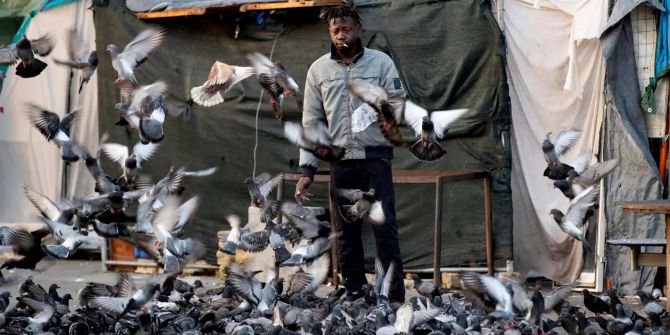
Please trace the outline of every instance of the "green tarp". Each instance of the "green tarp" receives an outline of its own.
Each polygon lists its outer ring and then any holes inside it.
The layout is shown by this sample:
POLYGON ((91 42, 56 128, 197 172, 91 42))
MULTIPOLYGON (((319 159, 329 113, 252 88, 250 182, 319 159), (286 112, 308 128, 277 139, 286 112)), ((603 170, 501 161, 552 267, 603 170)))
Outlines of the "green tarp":
MULTIPOLYGON (((205 241, 214 256, 216 231, 228 228, 224 217, 232 212, 245 217, 250 200, 243 180, 252 175, 255 138, 255 116, 261 88, 253 79, 244 81, 225 95, 226 102, 213 108, 193 107, 195 118, 187 121, 184 115, 189 89, 205 82, 210 66, 217 60, 235 65, 248 65, 246 54, 255 51, 269 55, 275 38, 282 29, 286 32, 277 39, 272 59, 282 62, 302 87, 309 64, 329 50, 329 39, 326 26, 318 20, 318 10, 300 9, 264 15, 264 26, 258 26, 257 12, 245 14, 229 11, 214 15, 141 22, 118 0, 95 10, 97 49, 104 50, 109 43, 123 45, 148 24, 159 24, 167 30, 167 37, 161 46, 137 71, 137 78, 142 85, 165 79, 169 87, 168 105, 170 113, 166 126, 166 137, 154 158, 145 165, 145 171, 156 178, 162 177, 172 165, 197 169, 219 164, 220 171, 208 178, 188 179, 185 183, 187 196, 199 194, 203 200, 196 219, 187 230, 187 234, 205 241), (240 27, 238 39, 234 38, 237 23, 240 27)), ((448 155, 437 163, 419 163, 404 149, 395 149, 394 169, 433 170, 490 170, 493 175, 494 246, 496 263, 500 266, 511 256, 511 212, 509 138, 510 116, 504 65, 504 48, 500 32, 491 14, 489 1, 404 1, 368 2, 359 6, 365 26, 363 41, 365 45, 385 51, 392 56, 401 74, 403 84, 412 100, 429 109, 475 108, 478 112, 450 131, 451 139, 444 143, 448 155)), ((481 181, 446 184, 444 201, 442 266, 485 264, 483 189, 481 181)), ((430 185, 396 185, 396 204, 402 253, 406 268, 426 268, 432 266, 432 252, 435 186, 430 185)), ((282 138, 282 125, 273 116, 265 94, 258 119, 257 173, 297 172, 298 150, 282 138)), ((124 129, 114 125, 119 118, 113 107, 120 95, 112 82, 116 77, 107 52, 99 52, 99 114, 101 133, 109 132, 111 142, 130 144, 138 140, 134 130, 129 140, 124 129)), ((326 185, 316 185, 313 190, 317 196, 309 205, 327 206, 326 185)), ((301 115, 293 101, 287 100, 285 118, 289 121, 299 120, 301 115)), ((369 229, 364 235, 367 251, 375 247, 369 229)), ((294 184, 287 184, 286 197, 292 197, 294 184)), ((117 172, 112 164, 106 164, 107 170, 117 172)))

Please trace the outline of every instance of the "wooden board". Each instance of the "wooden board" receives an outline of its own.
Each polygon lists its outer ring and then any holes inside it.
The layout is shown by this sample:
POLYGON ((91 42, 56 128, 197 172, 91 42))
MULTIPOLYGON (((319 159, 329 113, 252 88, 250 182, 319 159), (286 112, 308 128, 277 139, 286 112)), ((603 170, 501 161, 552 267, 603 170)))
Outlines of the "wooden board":
POLYGON ((626 202, 622 204, 622 209, 625 211, 638 213, 655 214, 670 214, 670 201, 666 200, 648 200, 646 201, 640 201, 626 202))
POLYGON ((607 240, 607 244, 613 245, 632 246, 666 246, 666 239, 652 239, 636 238, 634 239, 619 239, 607 240))

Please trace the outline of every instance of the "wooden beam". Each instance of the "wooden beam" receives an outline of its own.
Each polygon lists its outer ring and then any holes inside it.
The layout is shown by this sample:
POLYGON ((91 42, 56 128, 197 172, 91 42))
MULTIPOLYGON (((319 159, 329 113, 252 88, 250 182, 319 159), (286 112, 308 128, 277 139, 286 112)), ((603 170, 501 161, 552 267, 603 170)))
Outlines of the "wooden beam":
POLYGON ((316 0, 308 1, 292 1, 286 2, 264 3, 245 4, 240 6, 239 10, 240 12, 253 11, 264 10, 283 9, 302 8, 322 6, 332 6, 341 4, 343 2, 340 0, 316 0))
POLYGON ((204 15, 206 11, 206 8, 192 8, 186 9, 175 10, 156 12, 136 13, 136 17, 139 19, 150 19, 167 18, 174 17, 197 16, 204 15))

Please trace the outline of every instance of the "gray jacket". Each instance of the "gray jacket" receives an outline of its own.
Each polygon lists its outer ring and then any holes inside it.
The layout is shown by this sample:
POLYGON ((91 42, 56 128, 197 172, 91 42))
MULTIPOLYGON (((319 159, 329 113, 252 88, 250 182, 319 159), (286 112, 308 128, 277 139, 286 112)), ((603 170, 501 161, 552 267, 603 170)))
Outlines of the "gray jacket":
MULTIPOLYGON (((352 95, 346 88, 346 79, 364 80, 385 87, 391 96, 403 96, 404 94, 398 73, 391 58, 384 53, 373 49, 363 48, 361 53, 348 66, 336 58, 334 50, 316 60, 308 70, 305 88, 302 125, 309 128, 315 122, 327 123, 334 145, 345 148, 346 153, 343 159, 393 158, 393 147, 383 136, 377 124, 374 110, 352 95)), ((299 165, 302 167, 304 176, 313 176, 318 166, 319 160, 307 151, 301 149, 299 165)))

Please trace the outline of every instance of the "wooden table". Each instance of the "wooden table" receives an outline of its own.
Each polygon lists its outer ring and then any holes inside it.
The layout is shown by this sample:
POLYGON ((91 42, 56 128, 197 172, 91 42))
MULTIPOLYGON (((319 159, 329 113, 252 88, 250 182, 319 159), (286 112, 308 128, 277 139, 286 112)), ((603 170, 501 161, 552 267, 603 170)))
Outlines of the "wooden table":
MULTIPOLYGON (((645 201, 626 202, 622 204, 622 208, 624 211, 637 213, 650 214, 665 214, 665 225, 666 237, 665 254, 666 282, 670 283, 670 249, 667 243, 670 236, 670 200, 649 200, 645 201)), ((668 299, 666 309, 670 310, 670 299, 668 299)))
MULTIPOLYGON (((393 170, 393 183, 404 184, 435 184, 435 211, 434 232, 433 265, 434 281, 436 285, 441 285, 440 267, 441 263, 442 212, 443 186, 444 182, 452 182, 482 179, 484 194, 485 234, 486 244, 486 257, 488 274, 493 275, 492 217, 492 205, 491 178, 489 173, 485 171, 475 171, 471 172, 459 171, 437 171, 393 170)), ((314 182, 323 182, 328 183, 331 230, 337 231, 333 201, 330 197, 330 177, 329 172, 317 172, 314 178, 314 182)), ((284 181, 298 181, 302 174, 285 174, 283 181, 279 184, 277 192, 280 202, 283 196, 284 181)), ((332 251, 332 268, 335 286, 339 284, 337 265, 337 243, 336 241, 332 251)))

